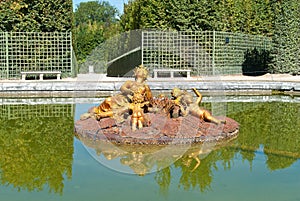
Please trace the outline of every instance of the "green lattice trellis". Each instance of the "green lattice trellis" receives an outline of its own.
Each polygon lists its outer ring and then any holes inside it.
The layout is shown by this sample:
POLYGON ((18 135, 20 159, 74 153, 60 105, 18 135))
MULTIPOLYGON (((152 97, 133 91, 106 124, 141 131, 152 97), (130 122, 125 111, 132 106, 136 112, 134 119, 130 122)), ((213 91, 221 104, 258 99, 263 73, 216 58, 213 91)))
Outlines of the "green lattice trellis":
POLYGON ((72 43, 72 37, 71 33, 67 32, 66 33, 56 32, 47 33, 43 32, 0 32, 0 79, 18 79, 21 77, 20 72, 23 71, 61 71, 66 76, 70 76, 74 75, 75 71, 74 65, 72 57, 73 56, 72 43))
MULTIPOLYGON (((108 66, 117 61, 122 60, 123 64, 118 64, 116 70, 121 71, 131 69, 136 66, 129 66, 131 61, 128 55, 133 54, 137 56, 141 55, 142 64, 152 70, 155 68, 167 68, 192 69, 192 74, 197 76, 206 75, 239 74, 243 72, 242 68, 245 63, 247 54, 254 50, 258 50, 258 54, 262 50, 270 51, 272 47, 272 42, 270 38, 259 36, 245 34, 214 31, 181 31, 141 30, 134 30, 113 37, 102 44, 92 52, 80 69, 81 73, 88 73, 89 66, 94 66, 96 72, 103 73, 107 73, 108 66), (141 54, 136 54, 136 52, 141 52, 141 54)), ((248 62, 247 67, 254 70, 257 67, 255 62, 248 62)), ((262 55, 249 55, 253 57, 262 55)))
POLYGON ((186 32, 182 31, 178 32, 166 31, 143 31, 142 40, 142 60, 144 65, 151 69, 156 68, 168 68, 191 69, 194 75, 234 74, 242 74, 242 66, 245 60, 245 54, 253 49, 264 50, 271 50, 271 39, 265 37, 243 34, 212 31, 186 32))

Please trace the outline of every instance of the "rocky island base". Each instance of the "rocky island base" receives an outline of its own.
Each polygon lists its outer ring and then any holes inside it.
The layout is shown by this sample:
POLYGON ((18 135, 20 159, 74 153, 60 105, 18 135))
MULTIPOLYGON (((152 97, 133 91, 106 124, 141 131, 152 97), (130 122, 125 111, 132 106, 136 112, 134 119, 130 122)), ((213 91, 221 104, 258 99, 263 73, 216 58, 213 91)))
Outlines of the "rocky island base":
POLYGON ((130 117, 120 124, 114 118, 104 118, 98 121, 96 119, 90 118, 82 120, 78 120, 75 124, 75 130, 76 134, 82 137, 97 140, 107 141, 119 144, 138 144, 151 145, 155 144, 159 145, 174 144, 199 143, 210 142, 216 142, 223 141, 234 138, 238 135, 239 129, 239 124, 233 119, 226 117, 217 117, 218 119, 222 119, 227 122, 224 124, 216 124, 202 120, 191 115, 175 118, 169 118, 162 114, 149 113, 147 116, 150 125, 134 131, 131 128, 131 124, 130 117))

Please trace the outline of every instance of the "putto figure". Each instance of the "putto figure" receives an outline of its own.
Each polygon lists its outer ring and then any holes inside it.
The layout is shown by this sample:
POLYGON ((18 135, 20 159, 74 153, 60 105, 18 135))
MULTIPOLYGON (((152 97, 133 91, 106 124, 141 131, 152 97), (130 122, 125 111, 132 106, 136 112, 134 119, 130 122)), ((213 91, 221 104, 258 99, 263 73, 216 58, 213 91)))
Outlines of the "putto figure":
POLYGON ((137 128, 140 129, 147 125, 148 125, 148 120, 144 113, 145 106, 148 105, 149 105, 149 101, 145 101, 145 98, 142 92, 140 91, 134 93, 131 100, 132 100, 132 103, 130 104, 128 109, 131 114, 131 123, 132 129, 134 132, 137 128))
POLYGON ((192 89, 197 96, 198 97, 195 103, 193 100, 193 96, 186 91, 183 91, 178 88, 174 88, 171 93, 173 100, 174 98, 174 103, 179 106, 180 110, 179 111, 179 116, 185 116, 189 114, 190 114, 204 120, 205 121, 211 122, 217 124, 226 123, 225 121, 221 120, 219 120, 211 115, 210 112, 200 107, 200 104, 202 100, 202 95, 196 88, 192 88, 192 89))

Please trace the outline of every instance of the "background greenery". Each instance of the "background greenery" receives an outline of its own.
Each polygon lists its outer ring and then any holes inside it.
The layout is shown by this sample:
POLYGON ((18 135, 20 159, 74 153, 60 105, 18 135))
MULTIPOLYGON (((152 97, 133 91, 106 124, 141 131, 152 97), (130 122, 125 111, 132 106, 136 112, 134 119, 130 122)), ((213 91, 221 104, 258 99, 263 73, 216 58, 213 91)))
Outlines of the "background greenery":
POLYGON ((275 27, 273 40, 274 42, 273 57, 274 59, 270 69, 271 72, 278 73, 283 73, 300 74, 300 13, 300 1, 296 0, 285 0, 280 4, 279 11, 280 15, 275 19, 275 27))
POLYGON ((72 27, 72 21, 73 16, 72 7, 72 0, 5 0, 0 2, 0 31, 32 32, 60 32, 71 31, 72 27))
POLYGON ((105 1, 92 1, 88 2, 83 2, 79 4, 74 13, 75 23, 74 32, 76 41, 77 59, 80 63, 84 62, 86 58, 98 45, 102 43, 107 39, 119 32, 120 30, 117 17, 118 13, 117 9, 105 1))
POLYGON ((121 22, 122 27, 126 30, 148 28, 172 29, 184 31, 189 30, 199 31, 200 30, 211 30, 233 32, 240 32, 250 34, 260 34, 269 36, 273 34, 273 27, 276 9, 279 3, 277 1, 257 0, 218 0, 214 1, 208 0, 179 0, 131 0, 125 7, 121 22))
POLYGON ((124 13, 120 16, 116 8, 111 5, 108 1, 93 1, 80 3, 73 13, 71 0, 6 0, 0 2, 0 31, 40 31, 44 32, 63 31, 69 31, 73 29, 74 41, 74 47, 79 63, 83 63, 94 48, 115 34, 130 30, 156 28, 167 30, 195 31, 210 30, 260 35, 272 37, 274 42, 274 46, 272 54, 272 62, 267 71, 274 73, 283 73, 300 74, 300 62, 299 58, 300 52, 300 1, 296 0, 183 0, 130 0, 124 7, 124 13))
POLYGON ((218 0, 214 1, 206 0, 183 0, 179 1, 175 0, 131 0, 124 8, 124 14, 122 15, 120 24, 124 30, 156 28, 163 29, 169 29, 181 31, 186 30, 196 31, 203 30, 234 32, 272 37, 274 42, 274 47, 268 72, 275 73, 283 73, 300 74, 300 62, 299 58, 300 52, 300 1, 296 0, 286 0, 282 1, 276 0, 218 0))

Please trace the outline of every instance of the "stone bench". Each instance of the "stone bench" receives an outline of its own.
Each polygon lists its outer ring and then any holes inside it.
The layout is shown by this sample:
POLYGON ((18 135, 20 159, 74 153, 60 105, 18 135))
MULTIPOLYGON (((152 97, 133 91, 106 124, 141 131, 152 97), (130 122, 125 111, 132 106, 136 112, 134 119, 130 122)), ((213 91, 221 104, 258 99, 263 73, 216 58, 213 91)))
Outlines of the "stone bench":
POLYGON ((158 73, 161 72, 165 72, 170 73, 170 78, 174 78, 174 73, 177 72, 183 72, 187 73, 187 78, 190 78, 190 74, 191 70, 187 69, 153 69, 154 77, 154 78, 158 78, 158 73))
POLYGON ((26 76, 29 75, 39 75, 40 80, 44 80, 43 79, 44 74, 56 75, 57 76, 57 80, 60 80, 61 78, 61 71, 23 71, 25 72, 21 72, 22 80, 26 80, 26 76))

